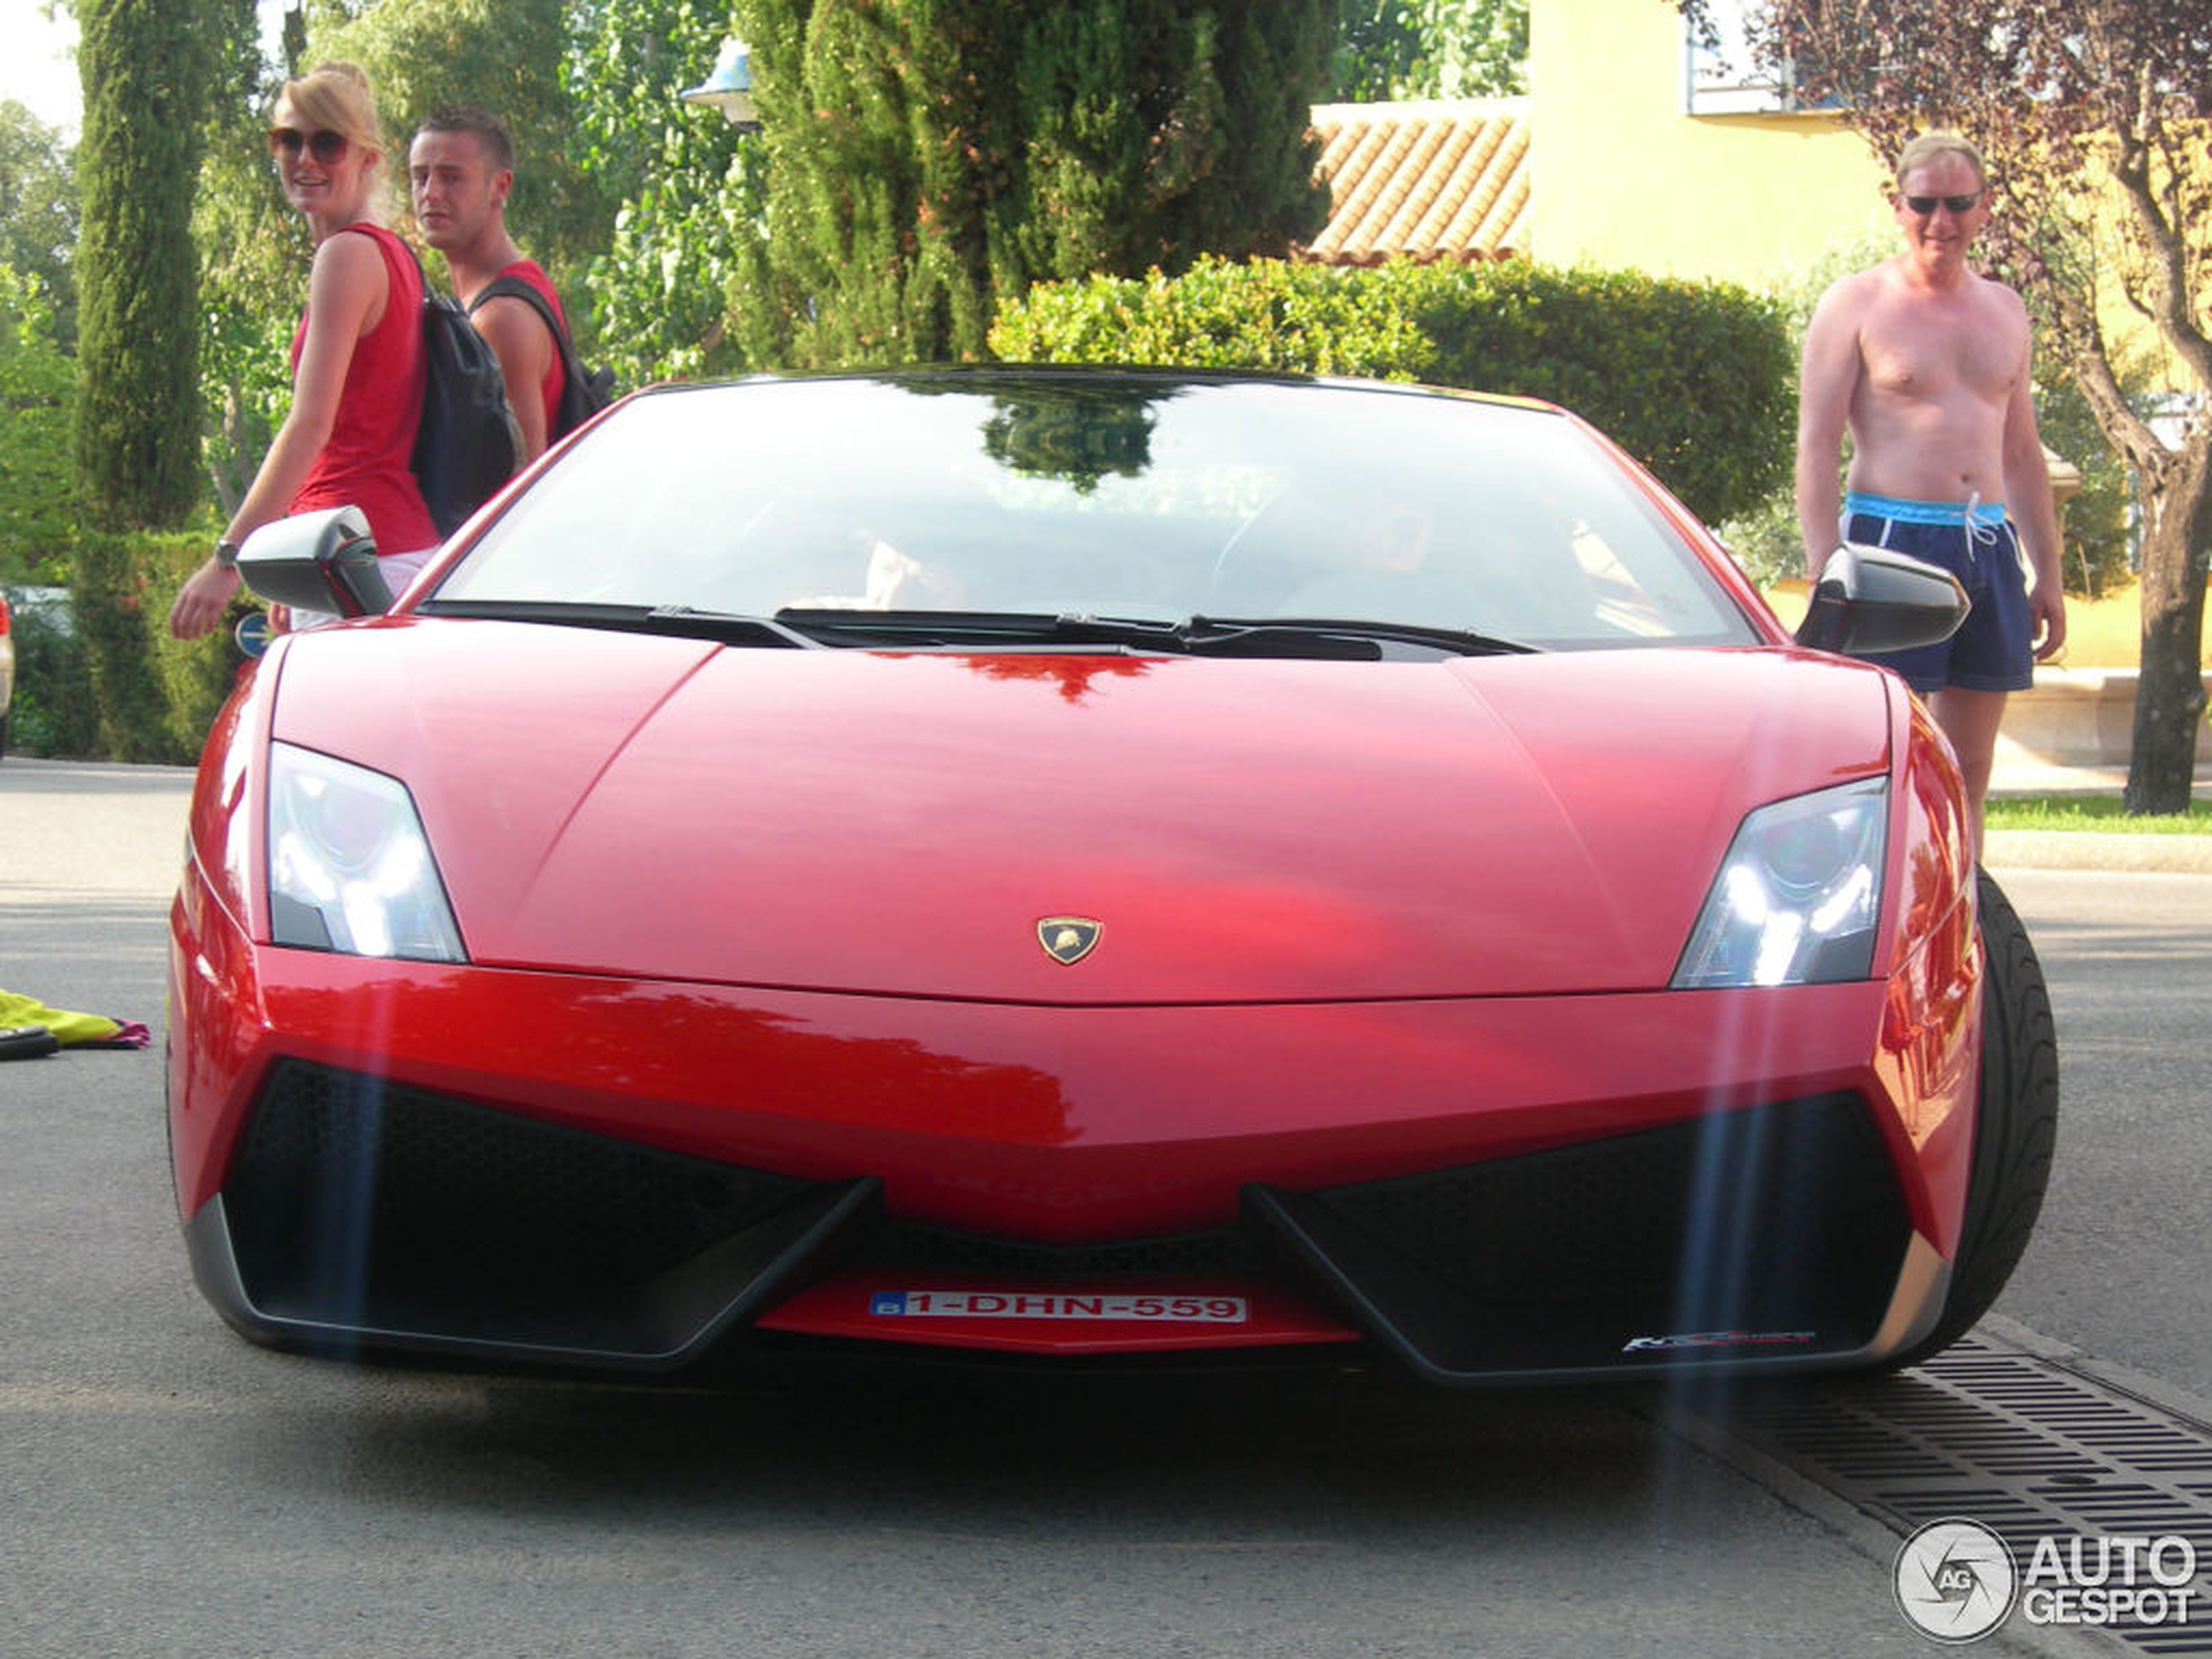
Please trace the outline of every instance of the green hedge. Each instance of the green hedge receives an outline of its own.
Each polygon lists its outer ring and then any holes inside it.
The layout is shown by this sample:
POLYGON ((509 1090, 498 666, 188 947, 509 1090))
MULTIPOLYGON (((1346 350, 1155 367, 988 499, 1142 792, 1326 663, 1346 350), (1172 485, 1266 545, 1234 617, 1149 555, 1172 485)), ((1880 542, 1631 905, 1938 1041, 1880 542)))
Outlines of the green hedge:
POLYGON ((1734 285, 1666 280, 1633 273, 1551 270, 1520 260, 1471 266, 1396 264, 1348 269, 1288 262, 1204 260, 1178 278, 1092 279, 1042 285, 1000 304, 989 345, 1003 361, 1242 368, 1396 379, 1548 399, 1588 419, 1641 459, 1709 524, 1751 509, 1790 475, 1794 441, 1794 356, 1780 306, 1734 285))
POLYGON ((13 693, 8 720, 9 752, 43 756, 85 756, 98 752, 100 722, 88 656, 67 614, 22 604, 19 594, 10 594, 15 664, 13 693))
MULTIPOLYGON (((98 717, 91 724, 91 756, 142 763, 192 764, 197 760, 209 725, 233 687, 242 658, 227 627, 198 641, 179 642, 166 630, 168 609, 186 576, 205 559, 213 536, 205 530, 169 533, 109 534, 84 529, 77 535, 71 588, 73 637, 82 651, 84 680, 98 717)), ((70 730, 81 737, 88 723, 70 721, 70 730)))

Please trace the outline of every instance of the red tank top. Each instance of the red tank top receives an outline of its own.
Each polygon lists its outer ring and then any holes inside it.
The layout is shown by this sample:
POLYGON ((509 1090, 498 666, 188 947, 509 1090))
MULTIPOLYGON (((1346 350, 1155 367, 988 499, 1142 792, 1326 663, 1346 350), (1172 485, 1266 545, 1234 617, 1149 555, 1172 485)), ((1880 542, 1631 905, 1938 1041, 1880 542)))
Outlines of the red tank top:
MULTIPOLYGON (((435 546, 441 541, 410 465, 423 398, 422 291, 419 266, 395 233, 381 226, 354 223, 341 232, 368 235, 382 253, 387 273, 386 303, 377 325, 354 343, 331 433, 289 509, 293 513, 352 503, 366 512, 380 555, 406 553, 435 546)), ((291 363, 295 377, 308 323, 304 309, 291 347, 291 363)))
MULTIPOLYGON (((544 415, 544 430, 549 448, 553 442, 559 406, 565 389, 565 370, 556 339, 551 361, 541 387, 544 415)), ((497 273, 495 280, 512 276, 521 280, 542 294, 566 329, 565 314, 557 293, 549 277, 535 261, 523 259, 497 273)))

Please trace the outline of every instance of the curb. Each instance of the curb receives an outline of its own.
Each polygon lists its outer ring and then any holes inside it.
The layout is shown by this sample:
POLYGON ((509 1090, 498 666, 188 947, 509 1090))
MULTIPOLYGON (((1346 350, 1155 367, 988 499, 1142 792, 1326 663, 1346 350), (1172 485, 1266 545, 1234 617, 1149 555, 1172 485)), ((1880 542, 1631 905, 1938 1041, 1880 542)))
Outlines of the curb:
POLYGON ((1993 869, 2014 868, 2094 870, 2212 874, 2212 835, 2083 831, 1991 830, 1985 833, 1981 862, 1993 869))

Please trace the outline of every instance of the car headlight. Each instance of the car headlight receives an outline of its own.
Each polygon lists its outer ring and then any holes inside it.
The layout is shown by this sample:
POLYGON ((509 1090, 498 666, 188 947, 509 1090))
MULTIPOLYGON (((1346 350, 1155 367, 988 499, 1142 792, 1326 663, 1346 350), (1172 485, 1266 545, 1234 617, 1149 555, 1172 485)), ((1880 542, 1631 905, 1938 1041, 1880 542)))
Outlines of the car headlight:
POLYGON ((404 785, 389 776, 284 743, 273 743, 268 812, 269 878, 273 938, 279 944, 361 955, 440 961, 465 961, 465 952, 418 813, 404 785))
POLYGON ((1733 841, 1670 983, 1676 988, 1771 986, 1845 981, 1869 976, 1880 911, 1888 811, 1886 779, 1875 778, 1770 804, 1747 814, 1733 841))

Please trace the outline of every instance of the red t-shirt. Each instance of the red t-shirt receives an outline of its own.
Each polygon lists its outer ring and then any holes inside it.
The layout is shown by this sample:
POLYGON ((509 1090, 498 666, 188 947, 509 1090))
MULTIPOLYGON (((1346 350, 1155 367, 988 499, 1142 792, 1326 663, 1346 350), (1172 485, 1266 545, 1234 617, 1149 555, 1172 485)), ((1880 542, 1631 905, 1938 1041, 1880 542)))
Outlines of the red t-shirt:
MULTIPOLYGON (((548 448, 553 442, 558 409, 565 388, 565 369, 556 339, 551 361, 541 387, 544 415, 544 430, 548 448)), ((524 281, 544 297, 566 330, 565 313, 550 278, 536 262, 526 259, 514 263, 497 273, 494 280, 512 276, 524 281)))
MULTIPOLYGON (((365 511, 380 555, 404 553, 436 546, 441 541, 410 465, 423 400, 425 373, 422 343, 422 288, 419 266, 395 233, 381 226, 354 223, 341 232, 370 236, 384 256, 388 282, 385 307, 377 325, 354 343, 331 433, 288 510, 293 513, 351 504, 365 511)), ((308 325, 305 309, 292 342, 291 364, 295 378, 308 325)))

